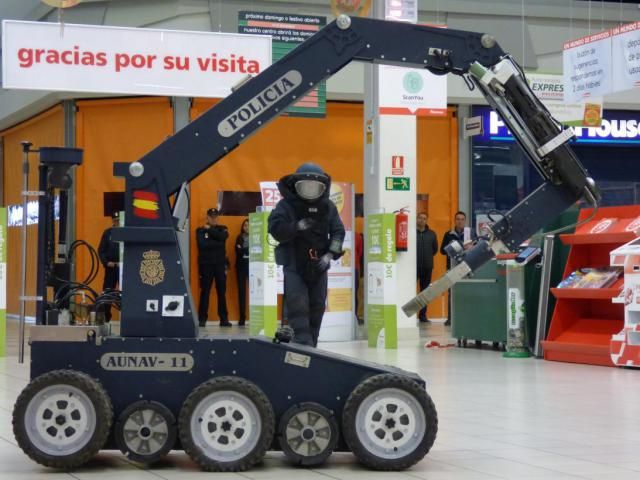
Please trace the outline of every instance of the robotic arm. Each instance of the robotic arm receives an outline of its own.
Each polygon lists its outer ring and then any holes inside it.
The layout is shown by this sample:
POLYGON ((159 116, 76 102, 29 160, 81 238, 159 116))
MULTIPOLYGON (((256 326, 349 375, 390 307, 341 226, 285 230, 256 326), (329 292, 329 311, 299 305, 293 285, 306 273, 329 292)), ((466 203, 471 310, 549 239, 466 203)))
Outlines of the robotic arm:
MULTIPOLYGON (((171 337, 189 337, 197 335, 197 325, 186 272, 176 235, 182 224, 171 210, 169 198, 182 187, 225 156, 323 80, 331 76, 353 60, 426 69, 436 74, 468 75, 513 131, 544 178, 546 183, 494 226, 492 236, 467 252, 460 268, 452 270, 436 288, 426 291, 404 308, 409 315, 429 301, 435 292, 447 288, 501 251, 514 249, 528 236, 584 195, 595 205, 598 198, 597 190, 566 143, 571 136, 556 123, 530 90, 515 62, 503 52, 491 35, 363 18, 352 18, 341 16, 256 77, 241 82, 228 97, 136 162, 115 164, 114 174, 125 178, 125 227, 115 230, 113 239, 124 242, 123 286, 121 336, 146 336, 151 330, 156 335, 171 337), (177 301, 180 307, 163 313, 161 318, 146 306, 151 299, 160 299, 162 305, 177 301)), ((183 187, 177 198, 174 213, 186 198, 183 187)))
POLYGON ((567 143, 574 136, 571 128, 563 129, 529 88, 523 73, 514 60, 508 55, 493 67, 487 68, 476 62, 470 67, 471 79, 484 95, 488 102, 501 116, 545 181, 540 187, 512 209, 491 227, 488 238, 482 239, 468 252, 450 251, 459 260, 459 264, 401 308, 407 316, 411 316, 496 255, 515 251, 521 243, 577 201, 583 198, 596 208, 601 197, 599 191, 567 143))

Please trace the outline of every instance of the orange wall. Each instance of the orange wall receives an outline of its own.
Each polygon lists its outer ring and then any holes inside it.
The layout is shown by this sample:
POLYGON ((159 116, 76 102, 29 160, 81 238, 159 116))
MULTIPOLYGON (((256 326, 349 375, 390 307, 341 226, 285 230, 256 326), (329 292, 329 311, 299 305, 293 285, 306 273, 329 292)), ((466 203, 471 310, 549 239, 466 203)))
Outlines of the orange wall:
MULTIPOLYGON (((327 118, 323 120, 291 117, 280 117, 249 139, 221 161, 208 170, 192 183, 191 226, 191 282, 196 299, 199 291, 198 286, 195 228, 205 223, 205 210, 217 204, 217 192, 226 190, 259 191, 259 181, 276 180, 292 171, 302 162, 311 161, 321 164, 335 181, 354 182, 357 193, 362 193, 363 175, 363 104, 329 102, 327 106, 327 118)), ((447 117, 418 120, 418 193, 430 193, 431 224, 440 238, 451 225, 451 219, 457 208, 457 121, 454 109, 449 109, 447 117)), ((232 267, 227 280, 227 302, 231 319, 238 319, 236 273, 232 267)), ((230 237, 227 246, 227 253, 233 267, 235 257, 234 242, 243 219, 239 217, 222 217, 221 222, 229 227, 230 237)), ((196 118, 215 103, 209 100, 195 101, 192 111, 192 118, 196 118)), ((438 254, 435 275, 444 273, 444 258, 438 254)), ((217 320, 215 296, 212 292, 209 317, 217 320)), ((440 302, 430 309, 430 316, 443 316, 440 302)), ((362 232, 362 220, 357 221, 357 230, 362 232)))
MULTIPOLYGON (((168 98, 128 98, 126 99, 90 100, 77 102, 77 146, 84 149, 84 164, 77 171, 77 217, 76 238, 86 240, 97 249, 103 231, 111 225, 111 220, 103 215, 103 192, 108 191, 124 191, 124 180, 113 177, 113 163, 118 162, 131 162, 138 159, 173 133, 173 115, 168 98)), ((84 250, 78 257, 77 279, 83 280, 89 271, 88 256, 84 250)), ((102 268, 92 287, 101 291, 104 272, 102 268)))
MULTIPOLYGON (((57 106, 0 134, 3 138, 4 160, 4 191, 3 206, 22 203, 21 191, 22 187, 22 165, 23 157, 21 141, 29 141, 33 143, 32 148, 38 148, 42 146, 62 146, 64 141, 64 118, 61 106, 57 106)), ((11 314, 18 314, 20 306, 19 297, 20 293, 21 263, 21 227, 13 227, 8 229, 7 271, 7 312, 11 314)), ((37 243, 37 225, 28 226, 27 259, 27 295, 35 295, 37 243)), ((29 190, 38 190, 38 158, 37 154, 30 154, 29 190)), ((35 314, 35 302, 27 302, 26 314, 30 316, 35 314)))

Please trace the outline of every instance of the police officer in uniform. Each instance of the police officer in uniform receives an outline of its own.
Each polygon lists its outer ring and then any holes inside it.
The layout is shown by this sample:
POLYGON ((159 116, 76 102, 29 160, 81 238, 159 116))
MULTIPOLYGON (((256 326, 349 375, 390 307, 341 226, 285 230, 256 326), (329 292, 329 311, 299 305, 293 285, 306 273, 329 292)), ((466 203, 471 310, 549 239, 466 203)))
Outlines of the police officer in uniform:
POLYGON ((207 220, 205 225, 196 229, 196 235, 198 250, 198 261, 200 285, 199 322, 201 328, 205 326, 208 319, 209 299, 212 285, 215 279, 218 310, 218 315, 220 319, 220 326, 225 327, 232 326, 229 321, 226 300, 226 280, 227 272, 226 241, 229 235, 227 227, 218 223, 219 211, 214 208, 207 210, 207 220))
MULTIPOLYGON (((117 211, 112 213, 112 227, 108 228, 103 232, 98 249, 98 254, 105 271, 103 283, 103 291, 111 289, 116 289, 119 279, 120 246, 118 242, 112 240, 112 229, 119 227, 119 214, 117 211)), ((105 306, 105 320, 108 321, 111 319, 111 306, 105 306)))
POLYGON ((269 219, 269 233, 280 243, 276 249, 276 263, 283 265, 284 277, 285 305, 289 325, 294 331, 293 343, 316 346, 325 309, 327 293, 327 273, 331 261, 340 258, 345 234, 345 229, 334 204, 329 198, 331 179, 319 166, 311 163, 305 163, 298 168, 295 173, 284 177, 277 184, 283 198, 271 213, 269 219))

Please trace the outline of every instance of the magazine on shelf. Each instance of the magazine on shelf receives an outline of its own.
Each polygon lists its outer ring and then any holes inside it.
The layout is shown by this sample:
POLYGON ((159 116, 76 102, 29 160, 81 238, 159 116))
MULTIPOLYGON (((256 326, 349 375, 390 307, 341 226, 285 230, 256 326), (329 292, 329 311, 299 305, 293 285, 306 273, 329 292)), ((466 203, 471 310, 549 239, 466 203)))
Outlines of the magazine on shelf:
POLYGON ((603 267, 599 268, 582 268, 573 272, 565 279, 560 282, 557 288, 607 288, 614 284, 618 279, 622 273, 622 269, 618 267, 603 267))

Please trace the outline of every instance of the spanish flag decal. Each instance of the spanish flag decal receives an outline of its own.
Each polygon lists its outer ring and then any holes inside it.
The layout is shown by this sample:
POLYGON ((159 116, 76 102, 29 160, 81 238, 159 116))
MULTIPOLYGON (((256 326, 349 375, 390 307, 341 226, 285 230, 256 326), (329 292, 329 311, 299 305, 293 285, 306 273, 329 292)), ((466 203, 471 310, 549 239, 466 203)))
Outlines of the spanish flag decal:
POLYGON ((133 192, 134 201, 133 199, 133 212, 136 217, 151 219, 159 219, 159 203, 158 205, 159 198, 157 194, 153 192, 138 190, 133 192))

